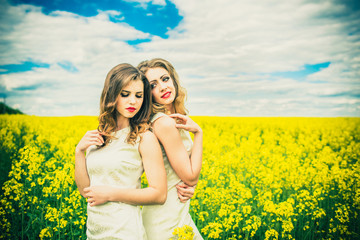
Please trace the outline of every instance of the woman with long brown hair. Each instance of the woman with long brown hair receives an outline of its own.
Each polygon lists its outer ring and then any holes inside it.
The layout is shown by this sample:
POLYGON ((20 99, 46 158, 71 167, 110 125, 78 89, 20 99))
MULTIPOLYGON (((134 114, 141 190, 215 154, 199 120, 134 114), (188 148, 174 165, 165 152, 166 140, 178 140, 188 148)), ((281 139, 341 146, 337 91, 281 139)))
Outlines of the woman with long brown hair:
POLYGON ((156 137, 152 132, 148 131, 148 123, 151 105, 151 95, 148 82, 142 73, 136 68, 128 64, 118 64, 107 75, 101 97, 100 106, 99 126, 97 130, 88 131, 77 145, 75 152, 75 180, 81 195, 88 199, 87 214, 87 239, 147 239, 142 222, 141 213, 139 205, 156 204, 163 204, 166 199, 166 176, 160 146, 156 137), (141 190, 141 175, 145 171, 148 182, 148 187, 141 190))

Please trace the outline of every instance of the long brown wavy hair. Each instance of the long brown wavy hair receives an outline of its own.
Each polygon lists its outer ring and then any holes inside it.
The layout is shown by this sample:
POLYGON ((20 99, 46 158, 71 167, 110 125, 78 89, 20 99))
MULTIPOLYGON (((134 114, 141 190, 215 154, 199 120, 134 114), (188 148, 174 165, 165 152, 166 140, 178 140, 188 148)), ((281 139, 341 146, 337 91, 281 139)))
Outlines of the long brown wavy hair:
POLYGON ((110 70, 106 77, 100 100, 100 107, 99 124, 98 129, 102 134, 105 141, 102 147, 108 144, 110 140, 114 139, 113 133, 117 130, 117 115, 118 113, 116 109, 117 99, 122 89, 128 85, 132 81, 142 81, 144 85, 143 100, 142 106, 135 116, 129 119, 130 127, 130 131, 126 140, 129 143, 134 145, 141 133, 145 132, 148 128, 148 122, 151 112, 152 101, 149 83, 143 74, 138 69, 131 65, 126 63, 123 63, 116 66, 110 70))
MULTIPOLYGON (((188 111, 185 107, 186 94, 186 90, 180 84, 179 78, 177 73, 175 69, 171 63, 164 59, 160 58, 153 58, 155 59, 142 61, 137 67, 141 72, 145 75, 148 70, 148 69, 153 68, 159 67, 165 69, 169 74, 173 81, 176 92, 175 98, 173 104, 176 113, 178 113, 186 115, 188 111)), ((153 100, 152 107, 152 114, 154 114, 158 112, 162 112, 166 113, 166 109, 165 106, 154 101, 153 100)))

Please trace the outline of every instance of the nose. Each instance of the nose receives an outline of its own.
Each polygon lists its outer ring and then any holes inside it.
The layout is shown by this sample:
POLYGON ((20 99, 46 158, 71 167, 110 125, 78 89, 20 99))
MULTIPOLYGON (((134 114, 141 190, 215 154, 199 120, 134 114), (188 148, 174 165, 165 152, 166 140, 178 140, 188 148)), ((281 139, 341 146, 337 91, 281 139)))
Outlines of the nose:
POLYGON ((135 104, 136 102, 136 97, 134 96, 130 96, 129 101, 130 104, 135 104))
POLYGON ((166 83, 161 81, 159 84, 160 88, 160 91, 162 91, 167 88, 167 87, 166 83))

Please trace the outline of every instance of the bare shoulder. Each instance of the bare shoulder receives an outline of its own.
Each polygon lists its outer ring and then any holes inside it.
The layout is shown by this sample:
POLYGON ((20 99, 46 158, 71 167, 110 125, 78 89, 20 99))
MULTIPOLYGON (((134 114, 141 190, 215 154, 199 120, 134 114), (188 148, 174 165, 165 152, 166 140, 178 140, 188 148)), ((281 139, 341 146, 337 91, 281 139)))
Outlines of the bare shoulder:
POLYGON ((160 146, 157 138, 154 133, 150 132, 152 131, 147 130, 146 132, 142 133, 141 138, 138 149, 141 155, 145 154, 146 155, 153 153, 153 151, 157 149, 157 148, 160 149, 160 146))
POLYGON ((153 141, 157 141, 157 139, 154 133, 149 130, 145 131, 144 134, 143 132, 141 136, 142 136, 140 144, 141 143, 145 143, 151 141, 149 142, 153 141))
POLYGON ((164 115, 156 120, 153 124, 153 128, 155 128, 155 130, 164 129, 172 129, 176 128, 176 123, 174 119, 166 115, 164 115))

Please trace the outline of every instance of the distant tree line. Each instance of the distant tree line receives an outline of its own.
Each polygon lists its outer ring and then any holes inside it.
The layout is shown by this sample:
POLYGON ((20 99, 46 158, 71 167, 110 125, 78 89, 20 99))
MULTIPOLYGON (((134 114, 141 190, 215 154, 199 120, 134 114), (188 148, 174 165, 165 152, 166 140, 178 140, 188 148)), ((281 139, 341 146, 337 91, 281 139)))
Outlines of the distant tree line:
POLYGON ((23 114, 20 110, 16 109, 14 109, 8 106, 4 103, 0 102, 0 114, 23 114))

